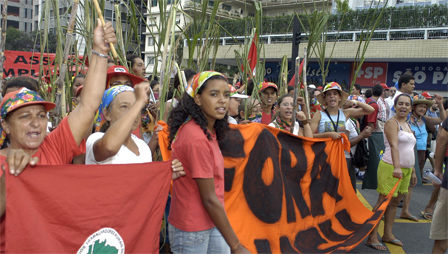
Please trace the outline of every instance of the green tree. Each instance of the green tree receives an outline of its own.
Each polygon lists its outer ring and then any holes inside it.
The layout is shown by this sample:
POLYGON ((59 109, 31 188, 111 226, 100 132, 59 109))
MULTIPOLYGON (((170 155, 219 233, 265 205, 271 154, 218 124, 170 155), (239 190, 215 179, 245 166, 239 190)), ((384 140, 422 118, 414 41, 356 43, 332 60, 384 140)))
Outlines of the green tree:
MULTIPOLYGON (((41 37, 41 31, 24 32, 12 27, 8 27, 6 34, 6 43, 5 50, 26 51, 40 51, 41 37)), ((56 49, 56 35, 52 33, 49 33, 48 38, 48 53, 55 53, 56 49)))

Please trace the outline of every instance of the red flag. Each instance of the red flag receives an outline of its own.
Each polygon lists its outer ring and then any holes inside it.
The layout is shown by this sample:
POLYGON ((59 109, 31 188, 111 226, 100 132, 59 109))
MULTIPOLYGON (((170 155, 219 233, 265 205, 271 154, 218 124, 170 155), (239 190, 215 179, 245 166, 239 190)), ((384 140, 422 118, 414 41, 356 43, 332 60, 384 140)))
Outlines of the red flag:
MULTIPOLYGON (((295 73, 294 75, 290 81, 288 85, 291 86, 293 86, 294 88, 295 84, 295 75, 296 77, 295 73)), ((299 67, 299 77, 302 74, 303 66, 304 61, 302 60, 299 67)), ((300 83, 301 83, 300 79, 299 82, 300 83)))
POLYGON ((165 205, 167 200, 172 171, 170 169, 171 161, 126 165, 87 165, 37 166, 33 168, 28 167, 18 178, 6 173, 6 182, 7 200, 5 220, 6 253, 96 253, 100 249, 99 253, 108 253, 109 249, 116 253, 159 253, 159 236, 165 205))
MULTIPOLYGON (((256 66, 257 62, 257 40, 256 33, 253 39, 251 46, 249 51, 248 58, 249 65, 253 74, 255 71, 256 66)), ((244 72, 244 65, 243 63, 241 67, 244 72)))

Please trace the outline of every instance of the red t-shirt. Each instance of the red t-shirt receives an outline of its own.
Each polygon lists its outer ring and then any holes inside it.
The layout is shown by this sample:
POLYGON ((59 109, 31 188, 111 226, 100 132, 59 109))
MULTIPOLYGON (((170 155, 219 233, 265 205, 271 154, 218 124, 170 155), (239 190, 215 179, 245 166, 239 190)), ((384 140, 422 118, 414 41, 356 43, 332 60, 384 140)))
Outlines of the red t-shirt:
MULTIPOLYGON (((31 157, 39 157, 38 165, 54 165, 71 164, 74 157, 86 152, 85 140, 84 139, 78 147, 71 130, 66 117, 62 121, 54 131, 47 135, 35 154, 31 157)), ((5 249, 5 220, 6 212, 5 215, 0 218, 0 253, 4 253, 5 249)), ((6 161, 6 157, 0 155, 0 166, 6 161)), ((0 169, 0 178, 4 172, 0 169)))
POLYGON ((271 113, 272 114, 266 114, 263 110, 262 112, 262 116, 261 123, 267 125, 269 125, 272 121, 271 122, 272 118, 273 113, 274 114, 272 110, 271 113))
POLYGON ((224 208, 224 161, 215 135, 211 135, 213 140, 209 141, 200 126, 192 120, 183 126, 179 132, 176 140, 172 145, 172 159, 177 159, 182 163, 186 176, 174 180, 173 186, 171 207, 168 220, 173 226, 181 230, 190 232, 207 230, 215 226, 203 205, 195 178, 214 178, 215 192, 218 199, 224 208))
POLYGON ((142 139, 141 130, 141 122, 140 125, 131 133, 133 134, 139 138, 142 139))
POLYGON ((366 101, 366 103, 374 108, 376 110, 372 113, 367 115, 367 123, 372 123, 374 124, 374 128, 376 127, 378 111, 378 105, 374 99, 368 98, 366 101), (371 102, 370 104, 368 103, 371 102))

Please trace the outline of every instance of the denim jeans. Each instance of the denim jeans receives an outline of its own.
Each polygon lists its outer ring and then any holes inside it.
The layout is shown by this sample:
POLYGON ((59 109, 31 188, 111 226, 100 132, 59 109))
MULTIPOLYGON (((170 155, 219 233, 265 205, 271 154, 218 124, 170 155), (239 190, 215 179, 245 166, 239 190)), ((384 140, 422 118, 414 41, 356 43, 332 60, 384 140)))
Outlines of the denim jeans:
POLYGON ((216 227, 207 230, 201 231, 189 232, 178 229, 170 224, 168 226, 169 236, 171 244, 171 251, 175 254, 190 254, 194 253, 200 254, 204 253, 211 254, 230 254, 230 248, 223 237, 219 231, 216 227))

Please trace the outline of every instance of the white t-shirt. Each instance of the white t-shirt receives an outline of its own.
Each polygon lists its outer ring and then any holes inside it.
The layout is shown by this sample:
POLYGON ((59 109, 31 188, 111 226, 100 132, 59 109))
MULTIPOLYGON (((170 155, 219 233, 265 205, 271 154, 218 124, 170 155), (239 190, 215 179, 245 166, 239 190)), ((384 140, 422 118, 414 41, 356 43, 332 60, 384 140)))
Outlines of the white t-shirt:
POLYGON ((228 122, 231 124, 238 124, 238 123, 233 117, 229 116, 228 117, 228 122))
MULTIPOLYGON (((293 133, 294 135, 298 135, 299 131, 300 128, 299 123, 296 122, 294 126, 294 130, 293 133)), ((277 128, 277 127, 272 121, 268 126, 274 127, 277 128)))
MULTIPOLYGON (((356 123, 352 122, 354 121, 350 119, 345 123, 346 130, 349 131, 349 137, 348 135, 349 140, 350 140, 357 137, 358 135, 356 128, 356 123)), ((352 152, 353 156, 356 150, 357 145, 354 145, 354 146, 350 148, 351 154, 352 152)), ((351 158, 350 153, 344 150, 345 154, 345 158, 351 158)))
POLYGON ((389 114, 389 118, 391 118, 396 115, 396 114, 395 110, 393 106, 394 102, 398 95, 402 94, 402 92, 397 90, 392 100, 392 104, 389 114))
POLYGON ((142 140, 131 134, 131 137, 136 144, 138 148, 139 152, 138 156, 131 151, 125 146, 123 144, 117 154, 103 161, 99 162, 96 161, 94 155, 93 150, 93 146, 95 142, 103 137, 105 133, 101 132, 97 132, 90 135, 86 143, 86 164, 122 164, 141 163, 152 162, 152 154, 150 149, 148 145, 142 140))

